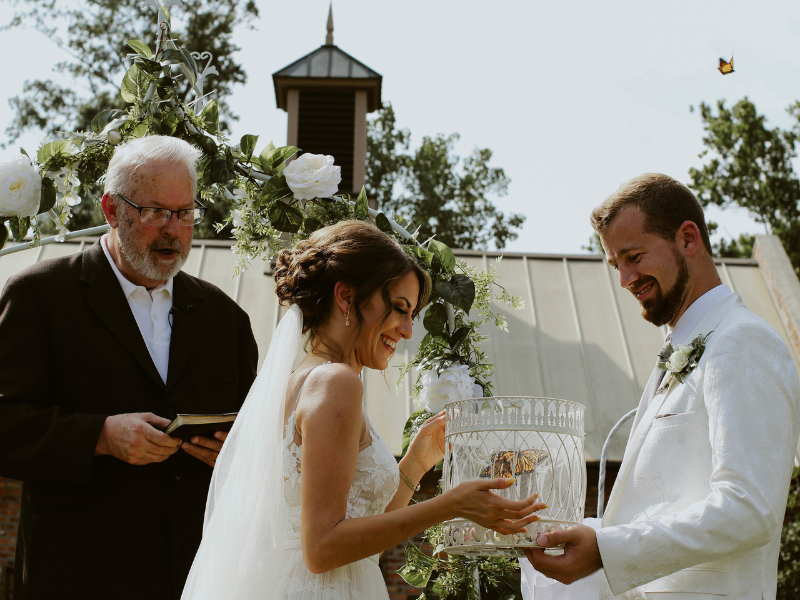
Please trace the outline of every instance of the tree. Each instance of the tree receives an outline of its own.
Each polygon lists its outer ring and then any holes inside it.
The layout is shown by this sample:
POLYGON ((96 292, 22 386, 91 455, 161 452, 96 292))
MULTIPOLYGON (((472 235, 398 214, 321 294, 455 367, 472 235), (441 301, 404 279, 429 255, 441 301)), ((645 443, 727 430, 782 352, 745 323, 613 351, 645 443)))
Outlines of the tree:
MULTIPOLYGON (((721 207, 738 206, 745 208, 764 226, 767 233, 773 233, 779 237, 796 270, 800 269, 800 184, 791 161, 796 157, 797 129, 789 131, 767 127, 765 117, 758 114, 755 105, 746 97, 730 109, 726 108, 723 100, 717 103, 717 114, 705 103, 700 103, 700 112, 706 134, 702 141, 707 148, 699 157, 709 159, 700 169, 690 168, 691 185, 704 207, 713 204, 721 207)), ((739 255, 752 249, 752 236, 743 236, 739 239, 722 245, 720 255, 739 255)), ((800 102, 788 110, 795 117, 800 116, 800 102)))
POLYGON ((459 138, 457 133, 424 137, 419 148, 408 154, 410 133, 407 129, 397 130, 395 112, 388 102, 368 124, 366 189, 369 196, 376 199, 380 210, 399 215, 420 228, 419 239, 424 240, 431 236, 451 247, 479 249, 486 249, 491 242, 499 249, 518 237, 518 230, 524 222, 525 216, 514 213, 507 216, 497 209, 490 197, 506 195, 509 181, 502 168, 490 167, 492 152, 488 149, 476 149, 464 159, 454 154, 454 147, 459 138))
MULTIPOLYGON (((7 146, 28 130, 42 130, 46 133, 89 130, 92 118, 103 110, 125 107, 118 89, 130 64, 126 59, 132 51, 125 42, 131 39, 141 39, 152 46, 155 40, 156 0, 83 0, 80 4, 45 0, 13 0, 19 9, 7 28, 31 27, 39 31, 73 58, 55 64, 54 71, 70 79, 69 85, 62 85, 50 79, 26 81, 21 94, 8 100, 15 114, 6 130, 7 146), (85 89, 88 93, 84 96, 74 90, 85 89)), ((205 87, 205 91, 216 90, 220 112, 220 129, 227 130, 229 121, 237 119, 224 100, 234 84, 246 82, 246 73, 232 55, 240 49, 233 43, 233 30, 240 25, 250 25, 259 14, 254 0, 182 0, 182 4, 169 6, 173 28, 170 35, 187 48, 213 55, 213 65, 218 72, 205 87)), ((99 211, 89 203, 82 203, 74 213, 73 228, 85 228, 104 222, 99 211)), ((203 238, 216 236, 210 224, 229 211, 223 202, 211 207, 202 227, 195 233, 203 238)), ((193 97, 187 81, 182 90, 184 99, 193 97)), ((198 60, 201 71, 209 59, 203 58, 198 60)), ((91 190, 91 195, 99 198, 98 189, 91 190)))

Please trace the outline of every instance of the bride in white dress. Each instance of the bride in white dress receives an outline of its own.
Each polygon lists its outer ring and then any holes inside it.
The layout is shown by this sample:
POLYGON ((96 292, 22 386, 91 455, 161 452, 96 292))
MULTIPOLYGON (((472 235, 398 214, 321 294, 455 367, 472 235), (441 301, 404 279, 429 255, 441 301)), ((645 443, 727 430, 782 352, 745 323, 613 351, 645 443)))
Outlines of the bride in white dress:
POLYGON ((210 487, 202 541, 182 596, 183 600, 372 600, 389 598, 378 564, 379 554, 432 525, 456 517, 464 517, 504 533, 517 532, 539 517, 532 513, 544 507, 532 498, 521 501, 504 500, 490 490, 507 488, 514 480, 497 479, 469 481, 431 500, 407 506, 420 478, 444 456, 444 412, 425 422, 399 465, 372 425, 362 406, 361 368, 385 370, 399 340, 411 338, 413 318, 426 303, 430 285, 428 275, 388 236, 364 222, 349 221, 319 230, 295 249, 280 252, 273 276, 281 303, 292 305, 276 331, 262 369, 219 456, 210 487), (293 372, 291 367, 305 333, 307 355, 293 372))

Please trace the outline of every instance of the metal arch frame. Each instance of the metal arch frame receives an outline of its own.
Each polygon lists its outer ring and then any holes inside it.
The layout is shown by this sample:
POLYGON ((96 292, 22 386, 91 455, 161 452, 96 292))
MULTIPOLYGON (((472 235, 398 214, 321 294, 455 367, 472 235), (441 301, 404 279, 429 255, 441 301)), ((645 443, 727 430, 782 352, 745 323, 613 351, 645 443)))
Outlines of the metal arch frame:
POLYGON ((602 518, 604 513, 604 505, 605 483, 607 455, 611 441, 617 432, 629 419, 635 415, 638 409, 636 408, 626 413, 614 426, 609 433, 603 445, 601 453, 598 483, 598 493, 597 514, 598 518, 602 518))

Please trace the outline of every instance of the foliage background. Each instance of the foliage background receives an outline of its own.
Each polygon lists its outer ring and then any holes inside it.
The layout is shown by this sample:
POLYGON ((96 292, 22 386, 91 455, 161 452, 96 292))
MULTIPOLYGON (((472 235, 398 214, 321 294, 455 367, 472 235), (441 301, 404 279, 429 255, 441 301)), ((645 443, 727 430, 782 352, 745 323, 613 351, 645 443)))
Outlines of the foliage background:
MULTIPOLYGON (((507 245, 509 251, 575 253, 592 233, 585 216, 600 199, 631 175, 656 169, 685 180, 689 166, 696 166, 703 133, 698 115, 687 112, 689 104, 725 98, 729 107, 747 94, 772 125, 790 126, 784 108, 799 96, 790 74, 800 66, 797 50, 800 6, 788 0, 776 0, 760 7, 742 0, 702 3, 677 0, 667 6, 617 0, 610 4, 573 7, 556 3, 540 5, 514 0, 488 8, 483 1, 463 0, 455 11, 451 4, 409 0, 402 6, 357 0, 334 4, 335 44, 384 75, 384 98, 393 102, 399 125, 412 130, 411 149, 419 146, 422 135, 460 133, 455 154, 467 157, 475 147, 493 149, 493 165, 502 167, 511 179, 507 194, 494 202, 503 212, 527 214, 521 237, 507 245), (716 69, 718 56, 736 54, 736 74, 723 78, 716 69), (654 30, 653 18, 663 25, 654 30)), ((256 133, 280 146, 286 142, 286 113, 276 109, 271 74, 324 43, 328 0, 279 3, 255 0, 261 15, 254 32, 240 27, 233 40, 243 50, 234 56, 249 76, 246 86, 236 85, 229 105, 242 119, 231 123, 231 138, 237 140, 245 133, 256 133)), ((0 32, 0 54, 12 58, 4 64, 3 98, 19 95, 24 79, 51 79, 50 65, 69 56, 31 29, 0 32)), ((743 211, 726 211, 718 221, 725 236, 760 230, 743 211)), ((8 21, 14 8, 8 0, 0 1, 0 24, 8 21)), ((10 121, 10 109, 0 100, 0 124, 10 121)), ((21 144, 34 149, 39 137, 21 144)), ((61 6, 78 0, 56 0, 61 6)))
MULTIPOLYGON (((104 110, 123 107, 124 102, 119 93, 119 85, 130 63, 124 61, 131 50, 125 42, 130 39, 141 39, 154 48, 154 7, 143 0, 84 0, 80 3, 48 0, 13 0, 14 16, 3 29, 27 28, 36 30, 66 52, 67 58, 56 63, 53 69, 60 77, 26 80, 21 92, 9 99, 13 117, 5 130, 5 146, 11 145, 26 131, 40 131, 52 137, 59 131, 89 131, 92 117, 104 110)), ((188 48, 211 52, 218 74, 207 83, 206 88, 219 91, 220 129, 229 132, 231 122, 238 119, 226 100, 234 85, 247 83, 247 75, 233 54, 240 49, 233 40, 234 29, 251 26, 260 13, 254 0, 183 0, 182 4, 172 7, 173 26, 172 35, 188 48)), ((71 229, 80 229, 105 223, 101 212, 88 201, 75 208, 71 229)), ((197 232, 198 237, 217 237, 211 225, 229 211, 231 207, 224 200, 209 209, 209 213, 197 232)), ((181 90, 183 99, 193 99, 189 85, 184 83, 181 90)), ((92 194, 97 200, 100 194, 96 188, 92 194)))

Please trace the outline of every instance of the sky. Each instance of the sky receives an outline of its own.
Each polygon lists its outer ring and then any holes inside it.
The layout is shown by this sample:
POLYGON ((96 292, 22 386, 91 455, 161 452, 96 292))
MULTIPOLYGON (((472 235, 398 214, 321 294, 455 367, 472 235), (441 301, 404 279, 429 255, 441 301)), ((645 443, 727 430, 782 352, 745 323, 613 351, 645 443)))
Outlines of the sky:
MULTIPOLYGON (((412 148, 426 135, 460 133, 457 152, 463 156, 477 147, 493 150, 492 166, 502 167, 511 181, 507 196, 494 199, 501 211, 522 213, 528 217, 518 239, 505 246, 507 251, 580 254, 592 234, 588 213, 624 181, 643 172, 663 172, 687 184, 689 168, 701 166, 703 128, 699 114, 689 107, 724 100, 729 107, 747 95, 772 126, 790 127, 793 123, 785 109, 800 97, 794 74, 800 70, 800 3, 705 0, 574 2, 439 0, 336 0, 333 5, 335 44, 383 76, 382 100, 393 103, 399 126, 412 130, 412 148), (734 55, 735 73, 723 77, 717 69, 719 58, 734 55)), ((324 44, 329 0, 257 1, 261 14, 254 31, 243 29, 234 38, 241 49, 237 56, 248 74, 248 83, 236 86, 228 102, 241 119, 233 125, 232 141, 247 133, 261 135, 259 146, 272 139, 276 145, 286 144, 287 115, 276 107, 271 74, 324 44)), ((37 31, 0 31, 0 55, 5 56, 0 101, 0 130, 13 116, 4 100, 21 92, 24 80, 50 77, 53 65, 67 56, 37 31)), ((743 209, 708 209, 707 217, 720 224, 719 236, 736 237, 742 232, 764 233, 743 209)), ((32 153, 42 140, 41 134, 27 134, 17 142, 32 153)), ((14 9, 0 1, 0 23, 8 22, 14 9)))

